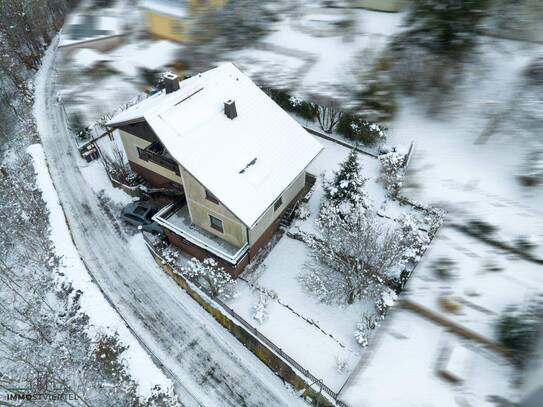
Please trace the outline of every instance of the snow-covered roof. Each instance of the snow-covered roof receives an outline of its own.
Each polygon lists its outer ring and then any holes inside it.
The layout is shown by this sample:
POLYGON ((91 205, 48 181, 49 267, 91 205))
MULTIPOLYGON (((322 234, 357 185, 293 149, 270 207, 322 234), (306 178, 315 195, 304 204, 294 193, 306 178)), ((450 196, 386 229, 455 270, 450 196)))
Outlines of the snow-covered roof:
POLYGON ((117 36, 122 34, 117 18, 113 16, 93 14, 74 14, 67 22, 62 31, 59 43, 59 47, 64 47, 90 41, 108 38, 113 36, 117 36))
MULTIPOLYGON (((145 68, 151 70, 160 70, 161 68, 169 66, 174 63, 180 50, 184 48, 181 44, 166 40, 161 40, 157 41, 146 41, 124 45, 109 53, 110 57, 117 62, 124 62, 138 68, 145 68)), ((115 63, 110 64, 115 69, 115 63)))
POLYGON ((92 68, 97 63, 112 60, 109 56, 93 49, 87 48, 82 48, 75 51, 72 56, 73 61, 75 65, 81 68, 86 69, 92 68))
POLYGON ((318 154, 322 149, 321 145, 246 76, 229 62, 216 68, 180 82, 180 90, 169 94, 159 93, 115 116, 110 122, 111 127, 129 121, 146 120, 169 152, 181 165, 209 190, 236 216, 250 228, 318 154), (231 120, 224 113, 224 103, 227 99, 235 101, 237 117, 231 120))
POLYGON ((151 10, 157 12, 161 14, 167 15, 175 17, 184 17, 187 15, 186 10, 186 6, 183 0, 146 0, 141 3, 141 7, 144 9, 151 10))

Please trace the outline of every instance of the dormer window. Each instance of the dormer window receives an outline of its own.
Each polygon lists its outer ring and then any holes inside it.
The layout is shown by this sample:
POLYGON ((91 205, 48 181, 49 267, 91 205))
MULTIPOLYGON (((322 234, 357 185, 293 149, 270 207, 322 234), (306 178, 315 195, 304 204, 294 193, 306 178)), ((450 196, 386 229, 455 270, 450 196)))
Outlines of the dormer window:
POLYGON ((219 201, 209 190, 205 189, 205 198, 210 201, 216 204, 219 204, 219 201))

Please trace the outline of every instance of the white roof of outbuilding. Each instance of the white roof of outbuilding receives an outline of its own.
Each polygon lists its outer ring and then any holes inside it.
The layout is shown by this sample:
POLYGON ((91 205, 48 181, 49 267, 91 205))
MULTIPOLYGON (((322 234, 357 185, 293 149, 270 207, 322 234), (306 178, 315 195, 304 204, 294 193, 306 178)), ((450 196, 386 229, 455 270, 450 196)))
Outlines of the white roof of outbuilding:
POLYGON ((190 173, 211 192, 236 216, 246 225, 251 227, 293 181, 322 150, 322 146, 246 76, 230 62, 181 82, 179 91, 168 94, 162 92, 151 97, 114 117, 109 125, 115 125, 144 118, 173 157, 190 173), (228 100, 235 100, 237 117, 231 120, 224 113, 224 103, 228 100))

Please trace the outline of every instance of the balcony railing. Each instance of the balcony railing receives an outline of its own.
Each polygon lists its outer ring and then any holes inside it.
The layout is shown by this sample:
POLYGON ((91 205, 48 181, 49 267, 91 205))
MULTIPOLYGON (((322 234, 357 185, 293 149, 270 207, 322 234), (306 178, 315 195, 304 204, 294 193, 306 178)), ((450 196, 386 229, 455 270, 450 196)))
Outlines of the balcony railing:
POLYGON ((156 142, 143 149, 138 147, 138 154, 140 159, 147 161, 152 162, 165 168, 173 172, 178 175, 180 175, 179 166, 177 162, 172 158, 169 155, 162 144, 160 142, 156 142))

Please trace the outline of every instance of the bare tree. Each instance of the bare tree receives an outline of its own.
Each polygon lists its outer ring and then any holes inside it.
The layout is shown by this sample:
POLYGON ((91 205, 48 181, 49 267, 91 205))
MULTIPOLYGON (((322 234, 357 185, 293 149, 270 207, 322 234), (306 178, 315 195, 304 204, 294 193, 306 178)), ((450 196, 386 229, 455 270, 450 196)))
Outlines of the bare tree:
POLYGON ((345 302, 350 305, 356 300, 363 298, 376 299, 386 290, 392 268, 401 262, 403 249, 399 229, 383 226, 372 212, 360 206, 354 207, 345 213, 339 206, 325 204, 317 218, 318 236, 305 236, 313 257, 307 263, 308 272, 302 276, 302 284, 325 302, 345 302))
POLYGON ((320 127, 326 133, 332 133, 332 132, 341 118, 342 112, 333 105, 319 105, 315 104, 314 107, 316 112, 316 116, 320 127))

